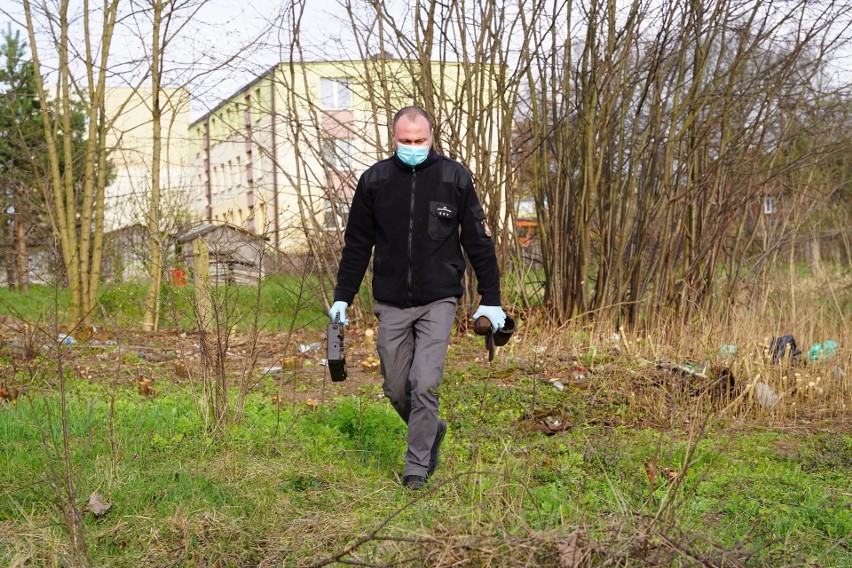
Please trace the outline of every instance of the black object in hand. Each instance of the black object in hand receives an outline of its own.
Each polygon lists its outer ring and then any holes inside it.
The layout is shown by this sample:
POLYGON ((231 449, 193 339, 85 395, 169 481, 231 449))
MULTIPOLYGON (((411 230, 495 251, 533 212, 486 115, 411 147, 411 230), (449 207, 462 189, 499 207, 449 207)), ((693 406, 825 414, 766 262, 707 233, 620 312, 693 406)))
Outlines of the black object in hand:
POLYGON ((474 323, 474 332, 478 335, 484 335, 486 339, 486 345, 489 355, 489 361, 493 360, 495 346, 502 346, 506 344, 511 337, 515 330, 515 322, 513 318, 507 316, 503 327, 494 334, 491 322, 486 316, 480 316, 474 323))
POLYGON ((492 332, 492 324, 490 320, 485 316, 480 316, 474 323, 474 330, 477 335, 485 336, 492 332))
POLYGON ((341 323, 338 315, 328 326, 327 331, 327 361, 332 381, 339 382, 346 380, 347 374, 345 365, 344 346, 344 337, 343 324, 341 323))

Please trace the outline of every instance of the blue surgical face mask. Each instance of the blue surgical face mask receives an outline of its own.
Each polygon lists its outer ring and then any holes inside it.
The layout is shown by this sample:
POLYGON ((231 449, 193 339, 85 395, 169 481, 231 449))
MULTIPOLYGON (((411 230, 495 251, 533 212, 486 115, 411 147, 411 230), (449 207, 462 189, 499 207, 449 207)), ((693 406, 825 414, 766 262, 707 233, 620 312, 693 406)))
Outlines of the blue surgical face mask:
POLYGON ((397 154, 401 161, 406 164, 413 167, 416 166, 425 161, 429 153, 429 146, 420 146, 397 144, 397 154))

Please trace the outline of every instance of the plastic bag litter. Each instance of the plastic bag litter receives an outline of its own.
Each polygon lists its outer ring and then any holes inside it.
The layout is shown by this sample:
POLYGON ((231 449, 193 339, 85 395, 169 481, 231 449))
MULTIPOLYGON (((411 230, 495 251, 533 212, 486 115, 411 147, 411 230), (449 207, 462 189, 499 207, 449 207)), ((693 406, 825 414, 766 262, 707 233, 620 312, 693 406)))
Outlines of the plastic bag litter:
POLYGON ((722 344, 719 349, 719 355, 723 358, 729 358, 735 355, 737 351, 736 345, 732 344, 722 344))
POLYGON ((769 348, 769 353, 773 364, 782 363, 789 353, 789 364, 796 365, 801 354, 801 350, 797 348, 795 339, 791 334, 778 337, 774 337, 771 342, 769 348))
POLYGON ((821 343, 816 343, 811 346, 809 350, 807 359, 809 363, 814 363, 820 361, 826 361, 832 358, 836 354, 840 344, 837 341, 829 339, 821 343))
POLYGON ((755 398, 760 405, 765 408, 769 408, 777 401, 778 397, 773 391, 770 386, 763 382, 759 382, 754 385, 755 398))

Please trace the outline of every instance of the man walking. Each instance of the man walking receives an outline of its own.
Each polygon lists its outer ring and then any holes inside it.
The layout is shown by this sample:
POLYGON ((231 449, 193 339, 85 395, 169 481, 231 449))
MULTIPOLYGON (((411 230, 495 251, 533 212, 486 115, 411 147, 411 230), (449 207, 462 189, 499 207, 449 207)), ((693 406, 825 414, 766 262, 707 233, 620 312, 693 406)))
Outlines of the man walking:
POLYGON ((423 487, 439 463, 439 449, 446 432, 446 423, 438 418, 438 392, 458 300, 463 292, 462 281, 465 265, 462 246, 476 272, 481 303, 473 318, 487 316, 495 332, 504 325, 506 316, 501 307, 499 273, 493 241, 469 174, 460 164, 436 153, 432 148, 433 125, 430 115, 421 107, 411 106, 400 109, 393 118, 392 131, 396 154, 371 166, 359 179, 349 214, 330 317, 347 324, 346 311, 357 293, 373 252, 373 292, 376 302, 374 312, 379 320, 377 344, 384 379, 383 391, 408 427, 408 442, 402 486, 415 490, 423 487))

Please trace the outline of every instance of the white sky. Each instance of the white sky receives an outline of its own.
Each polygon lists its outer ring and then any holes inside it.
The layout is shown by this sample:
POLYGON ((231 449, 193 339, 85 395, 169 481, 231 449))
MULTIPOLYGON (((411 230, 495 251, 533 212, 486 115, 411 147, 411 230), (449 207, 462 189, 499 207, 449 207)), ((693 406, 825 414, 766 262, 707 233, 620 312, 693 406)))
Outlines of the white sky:
MULTIPOLYGON (((275 64, 288 58, 290 41, 292 37, 292 20, 281 11, 290 0, 208 0, 167 50, 166 80, 171 86, 188 85, 193 98, 192 117, 197 117, 275 64)), ((306 7, 300 30, 301 43, 307 58, 336 60, 359 57, 347 40, 346 14, 338 0, 303 0, 306 7)), ((136 61, 144 56, 145 48, 140 37, 149 33, 149 21, 126 15, 116 33, 111 56, 111 66, 117 73, 109 79, 111 84, 132 84, 138 80, 140 68, 136 61)), ((25 37, 23 9, 23 0, 0 0, 0 25, 4 31, 8 22, 25 37)), ((848 44, 829 65, 829 73, 834 72, 841 81, 852 82, 852 42, 848 44)), ((50 56, 49 34, 41 29, 39 44, 45 74, 57 64, 50 56)), ((404 25, 406 14, 417 0, 386 0, 385 4, 391 4, 396 22, 404 25)), ((71 0, 72 12, 81 15, 82 0, 71 0)), ((76 27, 77 44, 82 50, 80 26, 76 27)), ((175 0, 182 4, 197 3, 201 0, 175 0)), ((351 0, 357 6, 364 7, 366 0, 351 0)), ((102 6, 102 0, 89 0, 92 6, 102 6)), ((125 0, 122 5, 129 8, 132 4, 125 0)), ((45 0, 30 0, 39 4, 45 0)), ((58 0, 47 0, 52 4, 58 0)))
MULTIPOLYGON (((194 100, 192 115, 198 116, 275 64, 286 58, 292 33, 291 20, 281 13, 285 0, 208 0, 177 35, 172 46, 167 51, 166 80, 172 87, 189 85, 194 100)), ((341 51, 341 9, 336 0, 307 0, 300 36, 306 53, 312 58, 343 58, 341 51)), ((132 84, 139 80, 140 67, 137 61, 145 55, 147 48, 139 38, 150 34, 150 22, 127 13, 116 30, 110 57, 110 65, 117 73, 108 79, 111 84, 132 84)), ((26 40, 23 0, 0 0, 0 25, 4 32, 9 24, 26 40)), ((49 31, 42 29, 38 41, 44 74, 56 67, 56 58, 52 57, 49 31)), ((82 0, 71 0, 72 10, 78 17, 82 12, 82 0)), ((76 26, 77 47, 82 50, 82 24, 76 26)), ((182 4, 197 4, 199 0, 177 0, 182 4)), ((91 6, 103 5, 99 0, 91 0, 91 6)), ((191 12, 183 10, 181 20, 191 12)), ((30 0, 35 4, 44 0, 30 0)))

